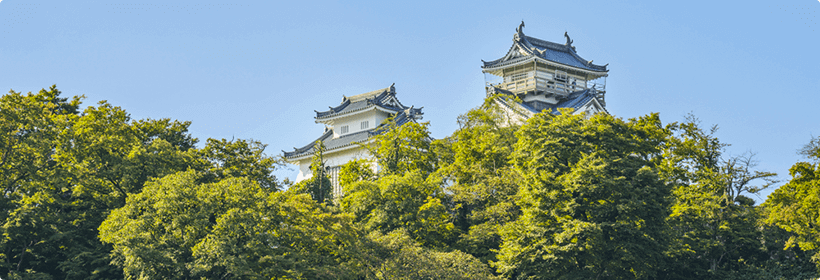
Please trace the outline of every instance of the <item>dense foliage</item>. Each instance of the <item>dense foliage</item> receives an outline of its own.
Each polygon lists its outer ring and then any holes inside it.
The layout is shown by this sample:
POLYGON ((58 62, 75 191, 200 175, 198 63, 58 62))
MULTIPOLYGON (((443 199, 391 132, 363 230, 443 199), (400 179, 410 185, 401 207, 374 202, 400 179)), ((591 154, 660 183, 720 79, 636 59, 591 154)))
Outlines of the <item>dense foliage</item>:
POLYGON ((665 230, 668 205, 669 186, 658 177, 657 160, 667 134, 656 115, 626 122, 605 114, 590 116, 572 115, 570 111, 560 111, 561 115, 537 114, 515 133, 518 139, 511 159, 520 178, 517 202, 522 212, 516 221, 507 224, 501 231, 503 241, 496 265, 503 274, 511 278, 548 279, 567 277, 583 279, 600 278, 612 279, 643 278, 654 276, 667 246, 665 230))
POLYGON ((796 163, 791 170, 792 179, 774 191, 760 207, 749 196, 777 183, 776 174, 757 170, 753 153, 727 157, 713 129, 704 130, 693 116, 681 123, 663 124, 657 114, 627 120, 604 114, 574 114, 570 111, 543 112, 522 123, 512 122, 489 97, 485 104, 458 117, 459 129, 447 138, 435 140, 430 136, 428 123, 410 122, 399 126, 388 118, 384 131, 365 146, 374 160, 354 160, 342 167, 339 176, 344 195, 334 198, 325 165, 326 150, 317 143, 312 164, 313 177, 293 185, 270 174, 284 163, 281 158, 265 154, 266 145, 254 140, 207 139, 202 145, 187 131, 190 123, 166 119, 133 120, 125 110, 105 102, 81 109, 81 97, 66 98, 54 87, 35 93, 10 92, 0 98, 0 212, 0 277, 6 279, 605 279, 816 279, 820 265, 820 137, 800 150, 810 161, 796 163))

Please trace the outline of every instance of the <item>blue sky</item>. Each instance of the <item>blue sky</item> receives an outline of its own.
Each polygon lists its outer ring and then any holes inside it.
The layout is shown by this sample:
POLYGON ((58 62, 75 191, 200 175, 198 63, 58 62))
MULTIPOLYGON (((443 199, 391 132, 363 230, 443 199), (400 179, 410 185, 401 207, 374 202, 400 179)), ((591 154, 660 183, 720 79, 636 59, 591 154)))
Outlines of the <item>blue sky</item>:
MULTIPOLYGON (((757 1, 557 1, 518 2, 490 1, 389 3, 385 2, 211 1, 41 1, 2 0, 0 10, 0 89, 28 92, 55 84, 66 95, 86 95, 85 106, 104 100, 127 110, 133 118, 169 118, 192 121, 191 132, 202 141, 207 138, 252 138, 267 143, 270 155, 308 143, 322 133, 322 125, 313 123, 314 111, 339 104, 343 95, 350 96, 395 84, 402 103, 424 107, 424 120, 431 122, 433 137, 444 137, 456 130, 456 117, 481 103, 484 95, 481 61, 503 57, 522 18, 526 23, 524 34, 562 44, 566 30, 583 58, 610 65, 607 83, 607 109, 613 114, 626 119, 658 111, 664 123, 680 121, 690 112, 700 118, 705 126, 719 125, 718 138, 732 145, 726 150, 730 156, 755 151, 762 170, 777 172, 783 180, 789 179, 788 168, 802 158, 795 152, 814 136, 820 136, 817 107, 820 102, 820 25, 820 2, 813 0, 757 1)), ((294 178, 297 171, 281 170, 277 175, 294 178)))

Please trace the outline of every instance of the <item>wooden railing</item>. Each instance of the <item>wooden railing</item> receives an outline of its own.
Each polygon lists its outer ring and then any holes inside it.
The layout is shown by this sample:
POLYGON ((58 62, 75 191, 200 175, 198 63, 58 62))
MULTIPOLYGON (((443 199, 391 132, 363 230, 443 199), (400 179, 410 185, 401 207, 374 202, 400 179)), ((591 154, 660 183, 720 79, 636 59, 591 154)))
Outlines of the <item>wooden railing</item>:
POLYGON ((598 92, 605 92, 605 84, 589 81, 585 83, 580 83, 576 85, 568 84, 565 82, 538 77, 529 77, 527 78, 505 83, 501 83, 493 85, 501 89, 516 92, 541 91, 562 95, 566 95, 572 92, 594 87, 598 92))
POLYGON ((566 95, 572 92, 586 89, 585 84, 575 85, 570 85, 563 82, 537 77, 530 77, 528 78, 505 83, 498 84, 497 87, 503 89, 514 92, 540 91, 552 93, 560 95, 566 95))

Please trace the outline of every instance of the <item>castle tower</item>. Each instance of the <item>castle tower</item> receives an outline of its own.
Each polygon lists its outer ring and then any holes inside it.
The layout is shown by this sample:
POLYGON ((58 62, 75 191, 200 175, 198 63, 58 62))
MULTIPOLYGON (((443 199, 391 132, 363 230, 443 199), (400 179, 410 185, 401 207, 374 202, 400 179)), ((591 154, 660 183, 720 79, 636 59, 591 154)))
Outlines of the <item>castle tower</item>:
POLYGON ((597 65, 580 57, 569 36, 565 31, 566 44, 560 44, 526 36, 523 32, 524 24, 523 20, 513 37, 513 44, 505 56, 499 59, 487 62, 483 61, 482 71, 485 75, 487 95, 501 94, 519 98, 521 102, 510 102, 510 99, 500 100, 502 105, 515 112, 524 119, 544 110, 555 112, 557 108, 570 108, 577 112, 606 112, 604 98, 606 91, 605 83, 608 72, 607 65, 597 65))
POLYGON ((394 85, 389 87, 349 97, 343 97, 341 104, 326 111, 316 111, 315 122, 325 124, 325 131, 320 137, 301 148, 296 148, 291 152, 282 151, 286 160, 299 166, 299 173, 295 181, 298 182, 312 177, 310 166, 315 146, 318 141, 322 141, 326 149, 324 153, 325 163, 332 184, 334 197, 339 198, 342 194, 338 176, 341 166, 352 160, 371 157, 368 151, 359 145, 370 143, 372 137, 384 131, 382 122, 393 115, 396 125, 402 125, 408 122, 420 120, 423 114, 421 109, 403 105, 396 97, 394 85))

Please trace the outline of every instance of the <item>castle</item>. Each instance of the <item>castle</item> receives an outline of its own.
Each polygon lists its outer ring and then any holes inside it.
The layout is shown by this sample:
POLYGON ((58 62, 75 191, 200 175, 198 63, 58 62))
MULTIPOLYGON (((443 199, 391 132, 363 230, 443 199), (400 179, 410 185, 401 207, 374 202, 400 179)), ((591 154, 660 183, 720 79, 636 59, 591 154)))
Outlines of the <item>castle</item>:
POLYGON ((487 62, 483 61, 482 71, 485 75, 487 96, 498 94, 511 98, 498 98, 495 102, 515 118, 514 122, 522 122, 533 115, 544 110, 557 113, 557 108, 568 108, 577 113, 584 112, 590 113, 607 112, 605 108, 605 82, 608 75, 607 65, 597 65, 585 60, 578 55, 571 39, 565 31, 566 44, 560 44, 526 36, 523 32, 524 24, 523 20, 513 37, 513 44, 505 56, 499 59, 487 62), (516 98, 521 102, 513 102, 516 98))
MULTIPOLYGON (((513 37, 513 44, 504 57, 489 62, 483 61, 482 71, 485 76, 485 89, 488 96, 497 95, 502 98, 494 99, 495 104, 505 111, 513 123, 521 123, 535 114, 544 111, 558 113, 558 108, 569 108, 575 113, 590 113, 607 112, 605 106, 605 83, 608 72, 607 65, 597 65, 580 57, 569 35, 565 32, 566 43, 562 44, 547 41, 523 35, 523 20, 513 37)), ((340 167, 351 160, 372 157, 362 145, 372 141, 372 137, 384 131, 379 129, 385 119, 393 116, 397 125, 420 120, 423 114, 422 109, 404 105, 397 99, 395 86, 385 88, 349 97, 343 96, 341 104, 326 111, 316 111, 315 122, 325 124, 324 133, 315 140, 304 146, 284 153, 285 159, 300 167, 296 182, 312 177, 310 165, 315 146, 320 140, 325 147, 325 164, 333 186, 333 197, 341 197, 342 193, 338 178, 340 167)), ((377 169, 374 162, 372 168, 377 169)))
POLYGON ((421 109, 403 105, 396 97, 395 87, 391 85, 389 87, 349 97, 343 97, 341 104, 326 111, 316 111, 315 122, 325 124, 324 133, 315 140, 301 148, 296 148, 291 152, 284 152, 284 156, 289 162, 299 165, 299 173, 296 179, 296 183, 312 176, 310 166, 315 146, 320 140, 325 147, 324 157, 326 160, 325 165, 331 180, 334 197, 339 197, 342 193, 339 184, 338 175, 342 165, 351 160, 370 157, 369 151, 360 146, 369 142, 371 137, 383 131, 380 127, 385 125, 383 121, 392 116, 397 125, 402 125, 408 122, 420 120, 423 114, 421 109))

